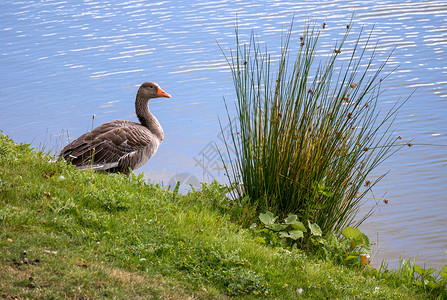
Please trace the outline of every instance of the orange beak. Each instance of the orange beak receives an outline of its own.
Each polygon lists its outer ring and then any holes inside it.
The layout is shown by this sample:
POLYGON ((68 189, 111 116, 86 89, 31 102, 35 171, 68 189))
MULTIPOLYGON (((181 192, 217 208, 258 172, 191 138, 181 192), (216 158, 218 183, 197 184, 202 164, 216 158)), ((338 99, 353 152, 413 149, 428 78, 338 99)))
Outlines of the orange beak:
POLYGON ((158 88, 158 91, 156 95, 158 97, 162 97, 171 98, 171 96, 160 88, 158 88))

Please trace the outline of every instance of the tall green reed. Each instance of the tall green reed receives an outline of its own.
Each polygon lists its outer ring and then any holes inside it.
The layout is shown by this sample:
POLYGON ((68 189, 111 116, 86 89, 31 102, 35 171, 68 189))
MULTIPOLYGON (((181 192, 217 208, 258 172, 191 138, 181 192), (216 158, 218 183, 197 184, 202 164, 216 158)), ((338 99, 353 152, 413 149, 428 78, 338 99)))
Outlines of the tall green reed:
POLYGON ((344 48, 352 26, 348 25, 343 36, 322 62, 315 62, 319 38, 325 26, 318 27, 315 21, 307 23, 299 40, 292 42, 293 24, 282 36, 280 57, 274 59, 253 32, 248 42, 243 44, 236 25, 236 49, 230 50, 228 55, 223 51, 231 70, 237 98, 236 105, 236 119, 232 118, 227 107, 231 139, 226 142, 226 149, 229 159, 223 163, 230 183, 240 188, 234 189, 235 197, 240 199, 244 198, 260 212, 271 211, 283 217, 290 213, 296 214, 303 220, 310 220, 317 223, 325 233, 336 232, 347 226, 358 226, 370 213, 355 221, 362 200, 368 192, 382 177, 367 181, 367 176, 381 163, 399 148, 399 139, 390 128, 401 105, 396 103, 389 111, 381 112, 379 108, 380 85, 384 77, 380 78, 388 59, 373 65, 376 55, 376 46, 371 44, 371 33, 365 36, 362 30, 348 49, 344 48), (341 57, 346 58, 343 65, 336 64, 341 57))

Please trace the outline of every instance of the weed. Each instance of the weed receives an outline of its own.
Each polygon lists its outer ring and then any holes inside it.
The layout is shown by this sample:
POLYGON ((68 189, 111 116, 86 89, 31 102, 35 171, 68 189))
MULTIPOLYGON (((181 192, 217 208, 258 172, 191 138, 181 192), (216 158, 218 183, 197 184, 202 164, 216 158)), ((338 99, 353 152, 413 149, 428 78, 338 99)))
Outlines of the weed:
POLYGON ((361 200, 382 177, 365 186, 368 175, 382 162, 401 147, 399 140, 391 131, 392 123, 401 104, 397 104, 385 113, 379 111, 379 98, 382 79, 381 75, 387 60, 374 66, 375 47, 369 53, 371 33, 365 40, 362 33, 357 37, 351 50, 345 49, 344 45, 353 26, 350 23, 346 32, 324 63, 314 63, 319 39, 324 28, 311 21, 305 27, 298 43, 292 38, 293 24, 282 37, 281 55, 276 61, 253 33, 247 44, 242 44, 239 32, 236 26, 236 49, 225 56, 231 69, 237 98, 235 123, 227 107, 231 139, 226 145, 229 159, 224 165, 231 185, 242 187, 233 190, 234 197, 241 199, 248 196, 248 202, 258 213, 269 210, 284 218, 289 213, 296 214, 299 218, 319 225, 325 235, 333 231, 338 235, 344 227, 359 225, 354 221, 361 200), (340 58, 348 60, 342 67, 337 64, 340 58), (290 45, 300 45, 294 54, 290 45), (230 149, 235 149, 234 155, 230 149))
POLYGON ((260 229, 256 223, 250 227, 258 237, 257 241, 263 244, 267 243, 273 246, 280 246, 289 250, 304 249, 309 253, 315 253, 324 259, 334 261, 341 264, 360 267, 369 264, 370 241, 368 237, 362 233, 357 228, 349 227, 344 228, 342 232, 343 239, 339 239, 333 232, 323 238, 321 229, 317 224, 307 221, 306 225, 298 219, 297 215, 291 214, 280 223, 276 221, 279 218, 270 212, 259 214, 259 219, 261 222, 260 229))
POLYGON ((447 265, 445 265, 437 274, 435 269, 431 268, 426 269, 416 264, 416 260, 406 260, 401 258, 399 262, 399 266, 397 270, 390 270, 384 260, 378 269, 369 266, 368 273, 374 276, 378 279, 391 285, 397 287, 404 285, 413 285, 418 287, 431 295, 438 295, 438 299, 447 299, 447 265))

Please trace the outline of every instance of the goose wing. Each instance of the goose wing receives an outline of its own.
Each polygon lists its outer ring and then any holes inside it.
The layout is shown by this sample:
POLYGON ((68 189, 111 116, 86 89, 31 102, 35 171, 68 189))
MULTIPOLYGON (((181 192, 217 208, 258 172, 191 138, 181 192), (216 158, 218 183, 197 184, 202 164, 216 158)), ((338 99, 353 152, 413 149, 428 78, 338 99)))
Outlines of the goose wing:
MULTIPOLYGON (((66 146, 61 152, 60 157, 68 161, 77 166, 83 166, 95 164, 103 164, 110 167, 116 167, 120 160, 129 156, 134 156, 138 151, 143 149, 152 148, 153 141, 153 137, 149 129, 137 123, 128 121, 112 121, 99 126, 91 131, 84 134, 66 146)), ((126 167, 134 167, 130 165, 126 167)))

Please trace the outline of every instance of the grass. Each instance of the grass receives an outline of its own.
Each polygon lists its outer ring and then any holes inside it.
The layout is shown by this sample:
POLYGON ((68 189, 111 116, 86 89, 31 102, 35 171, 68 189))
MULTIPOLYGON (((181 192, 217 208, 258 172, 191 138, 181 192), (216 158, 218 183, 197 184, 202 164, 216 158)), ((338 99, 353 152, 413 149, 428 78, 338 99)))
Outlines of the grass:
POLYGON ((382 177, 370 178, 371 171, 402 146, 401 140, 392 130, 392 124, 401 104, 397 103, 389 111, 381 112, 379 108, 380 85, 386 74, 382 74, 387 61, 376 63, 375 47, 370 40, 371 34, 366 36, 362 32, 345 48, 353 24, 348 24, 340 41, 330 50, 324 62, 315 61, 320 36, 325 29, 314 22, 308 22, 299 38, 293 35, 293 25, 283 34, 279 57, 273 58, 254 33, 246 44, 241 41, 239 32, 236 27, 236 49, 229 51, 226 57, 232 72, 237 99, 236 104, 236 124, 232 123, 233 116, 229 115, 232 140, 227 143, 229 161, 225 165, 229 180, 234 187, 243 184, 243 188, 235 189, 235 197, 241 199, 247 198, 249 203, 260 212, 270 211, 284 218, 291 213, 296 214, 300 220, 310 220, 318 224, 326 235, 332 232, 340 234, 342 229, 348 226, 358 226, 366 217, 355 220, 362 199, 382 177))
POLYGON ((242 213, 231 206, 224 187, 216 183, 204 185, 202 189, 182 195, 153 184, 145 183, 141 176, 110 175, 78 170, 61 162, 51 163, 47 155, 30 149, 28 145, 18 145, 4 135, 0 135, 0 267, 0 296, 6 299, 130 299, 226 299, 237 296, 242 298, 307 299, 427 299, 438 296, 433 291, 396 278, 391 281, 379 278, 366 269, 354 269, 306 252, 260 244, 251 230, 243 228, 236 220, 242 213))

